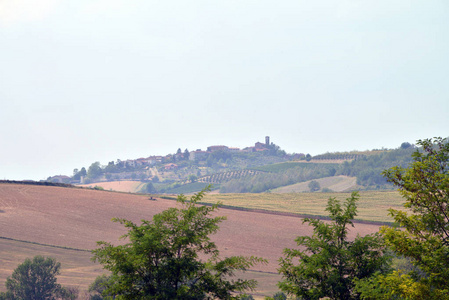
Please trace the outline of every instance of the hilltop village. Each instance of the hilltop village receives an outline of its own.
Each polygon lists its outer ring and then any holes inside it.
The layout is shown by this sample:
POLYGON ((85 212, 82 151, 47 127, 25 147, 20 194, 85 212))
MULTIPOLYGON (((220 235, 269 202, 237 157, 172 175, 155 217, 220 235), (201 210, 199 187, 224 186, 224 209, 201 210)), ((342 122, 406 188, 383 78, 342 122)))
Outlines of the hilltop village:
POLYGON ((152 156, 133 159, 111 161, 104 165, 99 162, 94 162, 87 168, 74 169, 72 176, 59 175, 50 177, 45 181, 55 183, 63 183, 116 190, 118 183, 123 190, 123 181, 134 186, 126 191, 146 193, 165 193, 176 194, 197 192, 209 185, 221 193, 246 193, 279 192, 279 188, 286 192, 311 191, 378 190, 393 188, 380 173, 387 168, 397 165, 406 165, 411 159, 411 155, 415 149, 414 145, 404 141, 397 149, 377 149, 362 151, 324 153, 313 157, 309 154, 288 154, 278 146, 271 142, 267 135, 264 143, 258 141, 252 146, 241 149, 222 145, 211 145, 204 150, 198 149, 191 151, 178 149, 175 153, 162 156, 152 156), (313 188, 308 186, 313 183, 313 188))
POLYGON ((278 162, 304 158, 305 154, 287 154, 276 145, 270 141, 270 137, 266 135, 264 143, 260 142, 256 142, 253 146, 246 147, 242 149, 235 147, 230 147, 223 145, 213 145, 204 150, 198 149, 190 152, 187 148, 183 151, 179 148, 175 153, 162 156, 156 155, 134 159, 112 161, 105 165, 101 165, 100 162, 94 162, 87 168, 74 169, 72 176, 58 175, 49 177, 47 181, 60 183, 83 184, 108 181, 129 180, 148 181, 156 183, 172 183, 176 181, 194 181, 198 178, 217 173, 235 170, 240 170, 278 162))

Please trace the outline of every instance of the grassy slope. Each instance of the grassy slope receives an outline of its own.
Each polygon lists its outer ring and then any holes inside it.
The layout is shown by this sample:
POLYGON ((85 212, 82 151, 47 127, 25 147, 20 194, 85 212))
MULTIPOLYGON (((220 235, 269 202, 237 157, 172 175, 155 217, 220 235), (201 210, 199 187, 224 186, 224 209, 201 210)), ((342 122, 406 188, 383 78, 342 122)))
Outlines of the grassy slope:
POLYGON ((140 181, 112 181, 110 182, 99 182, 90 184, 78 185, 79 186, 84 187, 88 187, 93 188, 97 186, 104 188, 105 190, 109 190, 123 192, 129 192, 134 193, 139 192, 139 191, 145 183, 140 181))
MULTIPOLYGON (((337 176, 327 177, 318 179, 314 179, 320 184, 321 189, 328 188, 336 192, 342 192, 350 190, 357 188, 356 177, 352 177, 346 176, 340 175, 342 176, 337 176)), ((299 183, 274 189, 270 192, 275 193, 296 193, 309 192, 309 188, 308 185, 311 180, 309 181, 299 183)))
MULTIPOLYGON (((323 164, 324 162, 319 161, 315 162, 297 161, 293 161, 289 162, 285 162, 267 165, 256 167, 252 169, 267 172, 280 173, 293 168, 310 168, 318 164, 323 164)), ((326 163, 329 165, 333 165, 337 166, 339 164, 334 162, 333 162, 331 163, 326 163)))
MULTIPOLYGON (((253 209, 259 209, 271 211, 326 216, 328 215, 325 209, 329 197, 335 197, 342 201, 349 197, 351 193, 288 193, 282 194, 266 193, 260 194, 207 194, 203 202, 212 203, 219 201, 226 206, 241 207, 253 209)), ((358 214, 356 219, 383 222, 393 222, 392 218, 388 214, 388 208, 402 209, 403 200, 397 191, 364 191, 360 193, 360 198, 358 202, 358 214)))

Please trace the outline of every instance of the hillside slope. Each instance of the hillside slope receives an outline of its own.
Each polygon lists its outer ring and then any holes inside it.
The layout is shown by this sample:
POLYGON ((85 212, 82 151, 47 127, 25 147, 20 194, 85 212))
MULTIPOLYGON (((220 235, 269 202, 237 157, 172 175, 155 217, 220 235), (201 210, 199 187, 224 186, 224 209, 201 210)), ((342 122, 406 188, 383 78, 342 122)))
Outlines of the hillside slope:
MULTIPOLYGON (((326 178, 315 179, 320 185, 320 189, 326 188, 331 190, 335 192, 341 192, 348 191, 356 189, 357 185, 357 178, 341 175, 340 176, 324 177, 326 178)), ((291 185, 278 188, 272 190, 273 193, 288 193, 303 192, 307 192, 311 189, 308 186, 311 180, 299 183, 291 185)))
POLYGON ((95 183, 78 185, 76 186, 93 188, 96 186, 102 187, 104 190, 108 190, 122 192, 127 192, 134 193, 139 192, 142 187, 145 183, 140 181, 130 181, 132 180, 126 181, 121 181, 99 182, 95 183))

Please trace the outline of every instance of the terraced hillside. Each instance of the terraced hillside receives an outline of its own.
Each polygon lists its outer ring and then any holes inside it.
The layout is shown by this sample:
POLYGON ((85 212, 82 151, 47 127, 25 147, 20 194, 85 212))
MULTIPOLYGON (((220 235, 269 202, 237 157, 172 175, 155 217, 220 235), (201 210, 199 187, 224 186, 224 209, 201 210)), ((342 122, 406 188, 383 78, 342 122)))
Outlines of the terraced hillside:
POLYGON ((232 171, 214 174, 205 176, 198 178, 198 182, 211 183, 221 183, 234 179, 238 179, 247 177, 251 177, 261 173, 263 172, 256 170, 238 170, 236 171, 232 171))

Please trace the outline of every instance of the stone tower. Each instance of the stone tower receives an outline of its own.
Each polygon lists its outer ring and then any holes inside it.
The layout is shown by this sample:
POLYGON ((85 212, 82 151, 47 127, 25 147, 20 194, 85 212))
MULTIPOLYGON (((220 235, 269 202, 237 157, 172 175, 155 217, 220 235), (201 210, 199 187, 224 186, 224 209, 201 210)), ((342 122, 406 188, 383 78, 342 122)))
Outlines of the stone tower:
POLYGON ((268 140, 270 140, 269 136, 266 136, 265 138, 265 142, 266 146, 269 146, 270 145, 270 141, 268 140))

